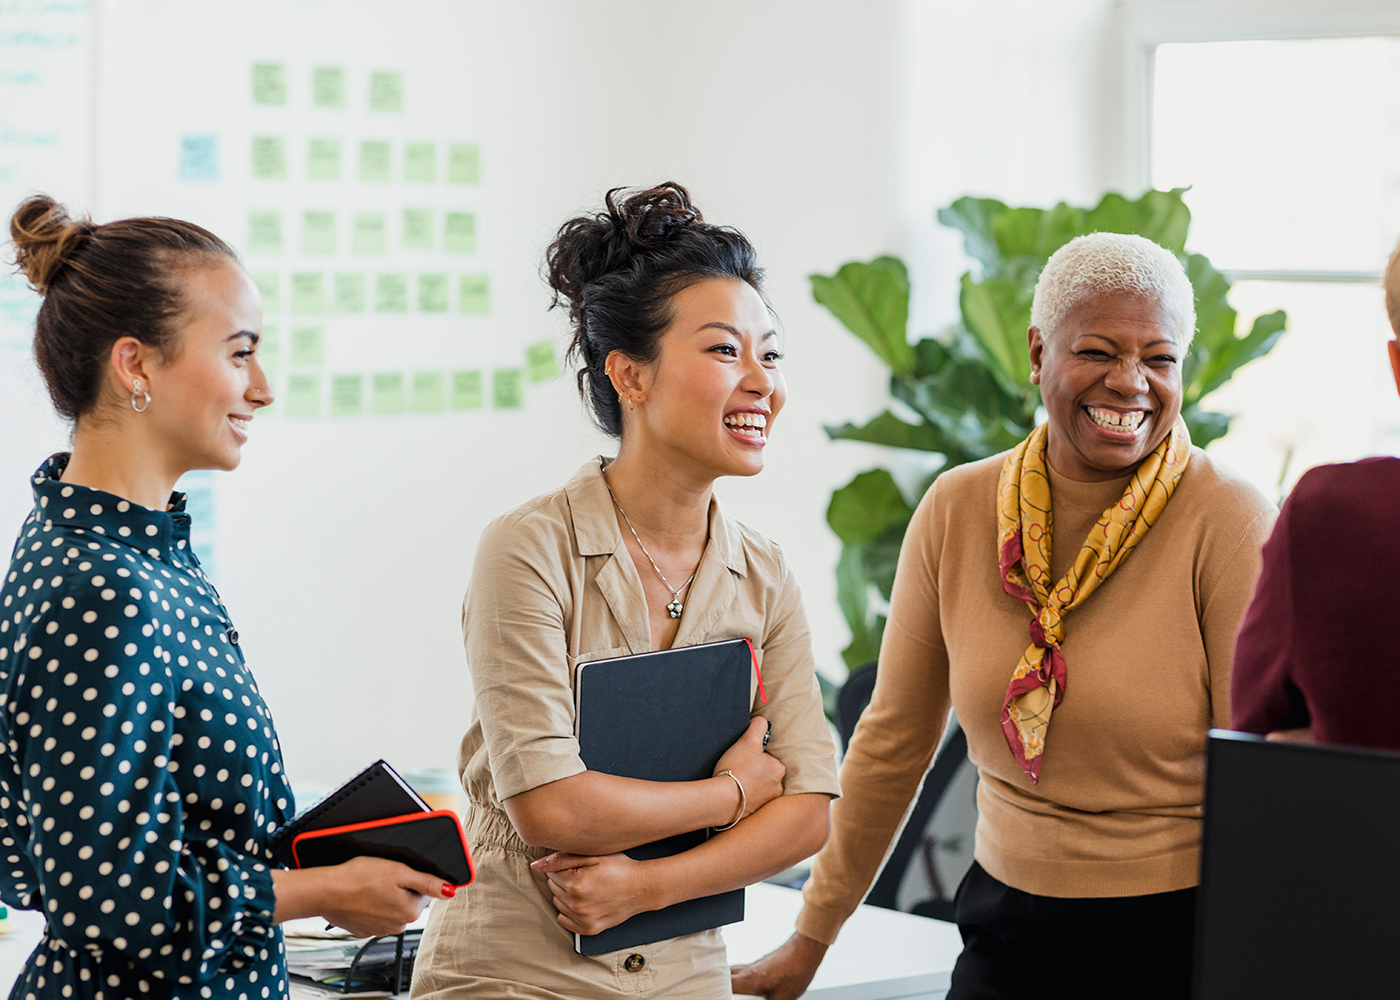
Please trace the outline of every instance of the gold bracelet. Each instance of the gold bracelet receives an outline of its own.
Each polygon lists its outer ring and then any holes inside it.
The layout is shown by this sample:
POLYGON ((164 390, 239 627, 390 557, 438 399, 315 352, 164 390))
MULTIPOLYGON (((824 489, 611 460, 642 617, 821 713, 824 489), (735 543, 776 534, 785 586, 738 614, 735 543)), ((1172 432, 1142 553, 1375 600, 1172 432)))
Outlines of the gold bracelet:
POLYGON ((727 775, 737 784, 741 797, 741 802, 738 813, 733 821, 726 826, 714 828, 715 832, 722 832, 731 829, 744 817, 747 806, 747 800, 745 791, 741 781, 731 770, 726 770, 718 772, 715 776, 727 775))

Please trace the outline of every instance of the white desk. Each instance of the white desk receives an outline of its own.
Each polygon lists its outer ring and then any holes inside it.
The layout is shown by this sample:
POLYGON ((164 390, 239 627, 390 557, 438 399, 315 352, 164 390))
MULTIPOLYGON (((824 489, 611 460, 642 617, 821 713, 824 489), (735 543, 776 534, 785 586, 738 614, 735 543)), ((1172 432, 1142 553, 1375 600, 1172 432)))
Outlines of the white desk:
MULTIPOLYGON (((955 924, 862 905, 847 923, 805 996, 809 1000, 942 1000, 949 986, 951 971, 962 946, 955 924)), ((802 901, 799 891, 760 883, 747 890, 746 921, 723 929, 731 964, 752 962, 788 939, 802 901)), ((43 919, 39 912, 10 910, 10 931, 0 936, 0 995, 6 995, 42 934, 43 919)))
MULTIPOLYGON (((845 925, 835 945, 830 950, 806 994, 807 1000, 942 1000, 949 987, 952 968, 963 946, 956 925, 862 904, 845 925)), ((746 890, 746 921, 723 929, 731 964, 742 964, 755 960, 783 943, 791 934, 801 903, 800 891, 761 883, 746 890)))

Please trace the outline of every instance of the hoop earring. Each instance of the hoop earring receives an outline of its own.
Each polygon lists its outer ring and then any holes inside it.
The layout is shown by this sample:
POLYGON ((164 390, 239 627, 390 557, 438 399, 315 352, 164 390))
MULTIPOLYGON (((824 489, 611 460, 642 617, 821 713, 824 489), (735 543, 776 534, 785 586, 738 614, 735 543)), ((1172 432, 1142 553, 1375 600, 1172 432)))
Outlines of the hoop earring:
POLYGON ((133 390, 130 399, 131 406, 136 413, 145 413, 149 408, 151 397, 148 392, 143 391, 140 379, 133 379, 133 390), (143 405, 137 406, 137 396, 139 392, 144 398, 143 405))

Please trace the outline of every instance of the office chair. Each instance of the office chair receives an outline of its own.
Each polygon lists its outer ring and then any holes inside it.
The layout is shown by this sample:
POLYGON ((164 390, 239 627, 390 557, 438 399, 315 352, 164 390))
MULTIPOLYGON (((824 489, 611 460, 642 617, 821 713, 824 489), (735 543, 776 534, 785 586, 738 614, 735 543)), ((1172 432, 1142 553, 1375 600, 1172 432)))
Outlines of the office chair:
MULTIPOLYGON (((953 895, 972 863, 977 811, 976 799, 977 771, 967 756, 966 736, 950 714, 948 726, 911 811, 886 862, 864 902, 886 908, 949 921, 953 920, 953 895)), ((836 721, 845 751, 860 716, 870 700, 876 678, 876 665, 872 662, 853 671, 836 695, 836 721)))

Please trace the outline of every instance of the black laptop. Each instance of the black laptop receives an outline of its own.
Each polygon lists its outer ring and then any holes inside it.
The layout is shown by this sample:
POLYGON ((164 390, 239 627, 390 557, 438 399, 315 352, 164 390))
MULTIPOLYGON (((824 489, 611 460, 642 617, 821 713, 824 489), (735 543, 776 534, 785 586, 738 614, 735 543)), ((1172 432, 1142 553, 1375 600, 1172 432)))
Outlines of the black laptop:
POLYGON ((1247 734, 1213 729, 1209 738, 1195 968, 1196 1000, 1400 998, 1400 752, 1275 742, 1247 734))

